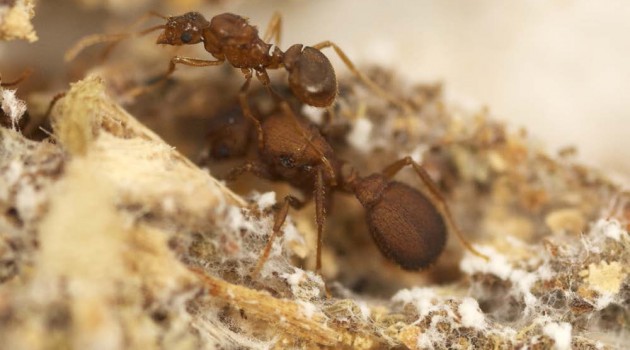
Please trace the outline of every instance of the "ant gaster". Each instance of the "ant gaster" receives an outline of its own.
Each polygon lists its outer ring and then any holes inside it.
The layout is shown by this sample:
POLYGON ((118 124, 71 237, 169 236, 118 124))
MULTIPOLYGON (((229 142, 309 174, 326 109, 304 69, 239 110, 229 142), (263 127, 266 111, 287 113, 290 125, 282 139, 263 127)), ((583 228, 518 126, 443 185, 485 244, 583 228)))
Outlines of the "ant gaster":
POLYGON ((230 180, 245 172, 274 181, 285 181, 301 191, 305 197, 304 202, 292 196, 286 196, 275 217, 272 234, 252 274, 256 276, 262 268, 269 255, 274 240, 280 233, 290 207, 298 209, 314 196, 318 237, 317 245, 316 266, 318 272, 321 267, 321 250, 324 225, 331 192, 336 191, 354 194, 365 209, 368 227, 377 246, 384 256, 408 270, 417 270, 428 266, 434 262, 443 250, 448 232, 455 233, 468 250, 481 257, 488 259, 472 247, 463 237, 453 220, 445 200, 430 177, 423 168, 409 157, 395 161, 381 172, 362 177, 353 169, 344 169, 347 164, 336 157, 334 151, 315 125, 296 115, 286 102, 281 102, 280 109, 259 119, 259 137, 258 159, 235 168, 227 175, 230 180), (401 170, 410 165, 419 177, 423 186, 421 190, 391 179, 401 170))
MULTIPOLYGON (((220 65, 227 62, 236 68, 240 68, 245 76, 246 81, 241 90, 243 96, 240 101, 245 100, 244 93, 248 88, 253 72, 261 83, 270 90, 270 79, 266 70, 283 68, 287 70, 289 85, 294 95, 302 102, 315 107, 328 107, 333 103, 337 95, 337 79, 331 63, 321 50, 331 46, 349 69, 372 90, 392 103, 406 108, 407 105, 381 88, 357 69, 345 53, 332 41, 324 41, 312 46, 297 44, 291 46, 284 52, 278 47, 267 42, 273 37, 278 45, 280 38, 281 17, 276 12, 270 22, 263 38, 260 38, 256 27, 249 24, 245 18, 231 13, 224 13, 215 16, 209 21, 199 12, 189 12, 179 16, 164 16, 151 11, 148 15, 160 17, 166 20, 166 24, 159 25, 140 31, 141 36, 157 30, 163 30, 156 43, 178 46, 203 43, 205 50, 213 56, 216 60, 208 60, 179 56, 171 58, 168 69, 161 80, 165 79, 174 72, 177 64, 199 67, 220 65)), ((117 42, 129 35, 96 35, 83 38, 66 55, 66 60, 70 60, 84 48, 99 42, 110 41, 117 42)))

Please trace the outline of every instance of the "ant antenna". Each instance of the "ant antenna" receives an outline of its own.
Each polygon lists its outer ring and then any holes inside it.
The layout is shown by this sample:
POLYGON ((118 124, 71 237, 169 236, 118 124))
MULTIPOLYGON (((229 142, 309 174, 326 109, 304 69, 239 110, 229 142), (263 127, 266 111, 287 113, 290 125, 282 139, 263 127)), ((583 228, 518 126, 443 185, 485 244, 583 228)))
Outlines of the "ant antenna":
MULTIPOLYGON (((88 47, 102 43, 110 43, 103 51, 101 55, 104 60, 119 42, 132 36, 134 33, 119 33, 117 34, 99 34, 89 35, 80 39, 74 46, 67 50, 64 56, 64 60, 67 62, 74 60, 78 55, 81 52, 88 47)), ((150 11, 139 17, 139 18, 127 28, 133 28, 138 26, 152 17, 158 17, 166 20, 170 18, 154 11, 150 11)), ((162 24, 145 29, 136 33, 139 37, 159 29, 164 29, 166 26, 162 24)))
POLYGON ((161 25, 157 25, 143 30, 137 33, 140 36, 142 36, 159 29, 165 29, 166 27, 167 26, 163 24, 161 25))

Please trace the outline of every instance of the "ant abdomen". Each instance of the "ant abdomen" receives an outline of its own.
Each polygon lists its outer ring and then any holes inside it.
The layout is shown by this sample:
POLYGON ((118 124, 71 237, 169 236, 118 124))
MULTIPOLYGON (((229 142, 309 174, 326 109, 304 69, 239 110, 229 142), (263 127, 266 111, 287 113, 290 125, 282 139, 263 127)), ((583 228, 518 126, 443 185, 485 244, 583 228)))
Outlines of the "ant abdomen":
POLYGON ((375 174, 359 180, 360 185, 356 187, 355 194, 366 210, 366 218, 370 232, 376 244, 383 255, 407 270, 419 270, 432 264, 443 250, 446 240, 447 226, 442 216, 431 201, 419 191, 401 182, 386 180, 381 174, 375 174))
POLYGON ((319 50, 312 47, 305 47, 299 43, 290 47, 285 53, 283 63, 289 74, 288 81, 291 89, 298 99, 310 105, 317 107, 326 107, 331 105, 335 99, 337 94, 337 82, 335 73, 332 65, 328 58, 319 50))

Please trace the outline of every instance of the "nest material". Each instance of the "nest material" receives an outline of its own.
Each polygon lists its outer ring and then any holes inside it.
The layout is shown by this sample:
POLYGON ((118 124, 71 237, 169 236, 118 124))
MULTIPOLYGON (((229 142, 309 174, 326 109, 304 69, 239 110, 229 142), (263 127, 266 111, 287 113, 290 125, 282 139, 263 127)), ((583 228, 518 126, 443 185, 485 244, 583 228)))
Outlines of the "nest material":
POLYGON ((34 0, 11 0, 7 1, 0 1, 0 41, 7 41, 19 39, 31 42, 37 41, 38 38, 31 21, 35 14, 34 9, 34 0))
MULTIPOLYGON (((346 146, 341 152, 369 172, 371 163, 409 154, 420 155, 447 195, 458 220, 470 233, 478 248, 491 257, 490 263, 468 253, 460 263, 462 273, 447 285, 426 284, 420 288, 418 275, 400 272, 377 255, 367 264, 362 245, 356 245, 354 254, 337 255, 328 247, 324 264, 333 265, 342 284, 328 282, 333 297, 327 297, 322 277, 292 265, 314 249, 289 220, 259 278, 253 280, 248 276, 266 242, 272 224, 274 195, 266 193, 244 200, 161 140, 108 97, 100 79, 93 77, 74 84, 55 110, 52 141, 32 142, 13 129, 0 129, 0 337, 7 348, 234 348, 485 348, 489 349, 522 347, 587 349, 625 344, 629 340, 630 298, 630 240, 628 236, 627 200, 616 187, 591 170, 535 150, 521 133, 512 133, 486 116, 458 109, 444 100, 439 87, 421 87, 414 94, 414 115, 402 115, 375 99, 366 98, 360 89, 342 98, 342 110, 372 125, 369 147, 346 146), (366 265, 377 271, 369 277, 377 287, 390 278, 397 291, 390 298, 349 290, 343 277, 364 271, 366 265), (381 148, 373 158, 365 155, 374 147, 381 148)), ((458 261, 458 247, 446 250, 443 260, 458 261)), ((328 242, 339 250, 349 243, 341 239, 328 242)), ((436 269, 458 269, 452 263, 438 262, 436 269)))

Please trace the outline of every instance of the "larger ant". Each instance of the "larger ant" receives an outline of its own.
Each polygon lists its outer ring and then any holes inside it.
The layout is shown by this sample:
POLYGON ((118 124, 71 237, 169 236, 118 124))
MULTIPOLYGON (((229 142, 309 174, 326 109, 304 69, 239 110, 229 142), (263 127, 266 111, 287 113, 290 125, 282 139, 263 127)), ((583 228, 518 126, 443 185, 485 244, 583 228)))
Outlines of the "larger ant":
MULTIPOLYGON (((156 43, 178 46, 203 43, 205 50, 213 56, 216 60, 208 60, 179 56, 172 57, 167 71, 159 81, 163 81, 174 72, 177 64, 199 67, 222 65, 226 61, 236 68, 240 68, 246 80, 241 90, 240 100, 245 114, 251 113, 246 106, 246 92, 254 72, 260 82, 271 91, 270 82, 267 70, 283 68, 287 70, 289 85, 294 95, 305 104, 317 107, 330 107, 337 96, 337 79, 331 61, 320 51, 331 46, 351 72, 378 94, 390 102, 406 108, 406 104, 388 93, 359 71, 345 53, 332 41, 324 41, 312 46, 305 46, 301 44, 294 44, 284 52, 277 46, 267 43, 274 37, 277 45, 280 40, 281 16, 276 12, 270 22, 263 38, 259 38, 258 29, 241 16, 230 13, 217 14, 209 21, 199 12, 189 12, 179 16, 165 16, 150 11, 148 15, 159 17, 166 20, 166 24, 159 25, 143 30, 139 34, 144 35, 157 30, 163 30, 156 43)), ((115 35, 94 35, 83 38, 66 54, 66 60, 71 60, 86 47, 99 42, 113 41, 112 46, 129 35, 123 34, 115 35)), ((106 51, 111 50, 111 44, 106 51)), ((136 93, 145 89, 141 88, 136 93)))
MULTIPOLYGON (((481 257, 488 259, 467 242, 455 224, 445 200, 435 184, 423 168, 409 157, 395 161, 380 172, 362 178, 354 169, 344 169, 347 164, 336 156, 335 152, 316 126, 300 116, 295 115, 288 103, 283 101, 278 109, 256 120, 259 126, 257 158, 231 170, 227 178, 231 180, 246 172, 274 181, 284 181, 301 191, 306 198, 302 201, 291 195, 286 196, 275 216, 272 234, 251 275, 258 275, 269 255, 274 241, 279 234, 290 207, 298 209, 314 197, 316 210, 317 240, 316 271, 321 270, 321 252, 323 233, 330 193, 336 191, 354 194, 366 211, 366 220, 374 241, 383 255, 406 270, 419 270, 432 264, 442 252, 448 232, 455 233, 468 250, 481 257), (391 179, 402 169, 410 165, 419 177, 423 185, 421 190, 391 179)), ((221 142, 220 158, 240 154, 244 146, 241 140, 235 143, 221 142)), ((224 141, 233 135, 234 130, 231 125, 225 128, 215 128, 213 136, 224 141)))

